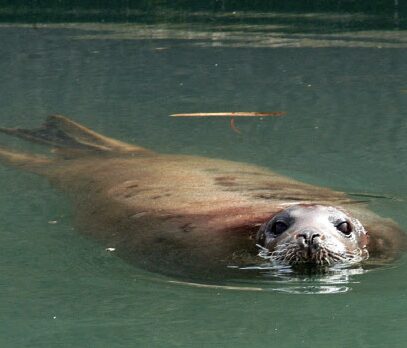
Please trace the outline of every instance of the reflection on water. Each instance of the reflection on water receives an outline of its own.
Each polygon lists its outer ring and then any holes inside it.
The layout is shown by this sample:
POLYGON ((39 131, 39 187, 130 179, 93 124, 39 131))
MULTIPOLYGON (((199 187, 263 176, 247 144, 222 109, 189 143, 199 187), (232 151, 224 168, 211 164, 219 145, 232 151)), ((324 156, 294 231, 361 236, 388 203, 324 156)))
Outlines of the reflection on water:
MULTIPOLYGON (((186 44, 190 46, 205 47, 244 47, 259 48, 263 47, 278 48, 290 47, 294 48, 311 47, 315 48, 332 47, 387 48, 407 48, 407 37, 404 31, 354 30, 343 30, 331 33, 299 32, 289 32, 290 24, 216 24, 197 24, 193 23, 185 24, 106 24, 102 25, 89 23, 83 24, 65 24, 36 24, 35 29, 39 31, 49 29, 70 29, 75 30, 72 39, 85 40, 156 40, 180 40, 182 41, 159 47, 160 50, 180 47, 186 44), (79 33, 80 28, 83 32, 79 33)), ((20 27, 33 28, 32 25, 20 25, 20 27)), ((3 28, 11 26, 2 23, 3 28)))
POLYGON ((113 29, 110 33, 93 35, 89 33, 77 36, 76 39, 117 40, 134 40, 147 39, 166 40, 170 39, 191 40, 188 44, 203 47, 207 46, 220 47, 270 47, 274 48, 283 47, 349 47, 402 48, 407 47, 407 38, 404 32, 394 31, 385 32, 377 31, 370 31, 346 32, 330 34, 298 33, 289 33, 281 32, 283 26, 277 25, 260 26, 256 25, 247 26, 235 25, 208 26, 194 25, 153 25, 112 27, 113 29))
POLYGON ((367 271, 360 266, 350 265, 336 265, 331 267, 327 267, 319 269, 312 268, 299 270, 288 266, 274 265, 269 263, 259 266, 248 267, 240 268, 244 270, 252 270, 258 272, 262 278, 255 281, 263 285, 265 290, 277 291, 295 294, 333 294, 341 292, 348 292, 351 288, 351 284, 357 283, 355 276, 363 274, 367 271))
POLYGON ((188 287, 208 289, 218 289, 235 291, 264 292, 278 292, 292 294, 313 294, 311 295, 344 293, 352 290, 352 285, 360 282, 356 276, 369 272, 361 267, 332 267, 324 272, 302 273, 298 273, 288 266, 275 266, 265 265, 263 266, 249 267, 239 268, 240 270, 256 272, 257 276, 255 280, 230 280, 219 283, 204 283, 175 280, 170 280, 163 278, 149 278, 150 281, 157 282, 161 282, 188 287))

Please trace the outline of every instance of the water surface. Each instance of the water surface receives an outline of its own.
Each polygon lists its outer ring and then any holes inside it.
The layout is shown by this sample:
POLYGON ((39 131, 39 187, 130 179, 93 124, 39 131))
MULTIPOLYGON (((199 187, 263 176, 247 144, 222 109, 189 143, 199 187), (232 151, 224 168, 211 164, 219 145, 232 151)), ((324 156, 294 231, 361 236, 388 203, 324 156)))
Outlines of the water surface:
MULTIPOLYGON (((369 198, 371 210, 396 221, 407 231, 406 205, 407 129, 405 114, 407 103, 407 38, 404 30, 359 30, 319 33, 315 31, 291 32, 278 21, 267 26, 244 22, 239 25, 181 24, 38 24, 34 25, 6 24, 0 26, 1 53, 0 116, 2 126, 38 126, 49 113, 64 114, 100 132, 162 152, 202 155, 258 164, 307 182, 353 193, 361 193, 380 198, 369 198), (174 119, 167 116, 172 113, 232 111, 285 111, 286 117, 261 120, 237 120, 241 135, 232 132, 226 119, 174 119)), ((402 347, 407 338, 407 278, 405 257, 389 267, 364 272, 356 271, 328 278, 286 277, 265 277, 256 281, 230 280, 222 286, 198 286, 144 271, 117 258, 96 243, 81 236, 76 229, 68 201, 42 178, 1 166, 0 272, 1 345, 5 347, 86 347, 90 346, 127 347, 131 346, 152 347, 308 347, 343 346, 402 347)), ((2 136, 0 142, 24 150, 44 151, 39 147, 2 136)))

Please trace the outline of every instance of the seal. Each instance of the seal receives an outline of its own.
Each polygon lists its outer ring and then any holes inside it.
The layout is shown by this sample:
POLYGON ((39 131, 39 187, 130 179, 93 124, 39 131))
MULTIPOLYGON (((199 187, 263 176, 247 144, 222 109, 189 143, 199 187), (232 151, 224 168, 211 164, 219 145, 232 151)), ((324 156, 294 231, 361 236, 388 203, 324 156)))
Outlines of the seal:
POLYGON ((95 238, 119 256, 146 269, 174 276, 208 278, 227 275, 233 269, 267 262, 295 267, 302 265, 314 267, 327 267, 338 264, 347 265, 364 262, 383 263, 394 260, 405 247, 405 234, 392 220, 383 218, 370 211, 363 202, 353 200, 344 193, 299 182, 255 165, 196 156, 165 154, 158 153, 101 135, 63 116, 53 114, 39 129, 1 128, 1 132, 52 147, 53 151, 51 156, 13 151, 7 148, 0 148, 1 162, 47 177, 54 186, 67 193, 74 205, 76 222, 82 232, 95 238))

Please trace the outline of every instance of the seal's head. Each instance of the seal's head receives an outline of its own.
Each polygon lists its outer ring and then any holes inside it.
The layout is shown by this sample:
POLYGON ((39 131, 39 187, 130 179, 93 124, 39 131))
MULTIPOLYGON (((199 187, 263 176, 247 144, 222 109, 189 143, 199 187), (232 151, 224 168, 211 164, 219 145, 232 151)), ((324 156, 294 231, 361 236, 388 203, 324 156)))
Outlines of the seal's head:
POLYGON ((257 235, 257 243, 266 253, 268 258, 273 262, 286 265, 309 265, 326 266, 338 264, 352 264, 368 258, 367 243, 368 239, 366 231, 359 221, 344 211, 331 206, 298 204, 292 206, 277 213, 268 221, 262 225, 257 235))

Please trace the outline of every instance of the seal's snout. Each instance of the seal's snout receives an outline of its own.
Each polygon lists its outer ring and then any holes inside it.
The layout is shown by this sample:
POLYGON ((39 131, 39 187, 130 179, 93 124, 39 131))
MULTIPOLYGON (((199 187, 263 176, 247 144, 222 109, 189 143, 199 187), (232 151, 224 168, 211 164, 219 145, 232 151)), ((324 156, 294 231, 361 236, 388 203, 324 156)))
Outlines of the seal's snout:
POLYGON ((302 247, 309 247, 318 248, 320 244, 321 240, 321 234, 315 231, 307 230, 306 231, 302 231, 296 235, 296 237, 298 244, 302 247))

